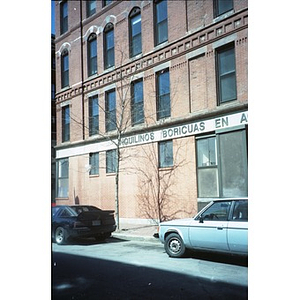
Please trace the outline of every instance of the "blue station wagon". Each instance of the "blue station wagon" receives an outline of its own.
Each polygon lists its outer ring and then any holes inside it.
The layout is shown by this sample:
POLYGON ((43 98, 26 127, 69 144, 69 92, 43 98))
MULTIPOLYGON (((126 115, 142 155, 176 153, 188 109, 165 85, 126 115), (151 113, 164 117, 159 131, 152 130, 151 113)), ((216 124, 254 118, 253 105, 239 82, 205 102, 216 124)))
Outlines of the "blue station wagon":
POLYGON ((248 255, 248 199, 243 198, 241 199, 220 199, 212 201, 199 212, 194 218, 174 220, 160 223, 159 228, 159 239, 164 245, 167 254, 171 257, 183 257, 187 249, 200 250, 218 252, 223 252, 233 254, 248 255))

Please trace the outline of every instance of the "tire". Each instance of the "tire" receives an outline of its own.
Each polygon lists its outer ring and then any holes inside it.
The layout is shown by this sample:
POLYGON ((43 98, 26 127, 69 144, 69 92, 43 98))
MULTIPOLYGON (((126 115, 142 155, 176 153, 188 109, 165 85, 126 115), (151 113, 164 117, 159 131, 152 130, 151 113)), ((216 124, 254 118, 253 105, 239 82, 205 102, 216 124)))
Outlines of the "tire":
POLYGON ((63 227, 59 227, 55 230, 55 234, 54 239, 56 243, 56 244, 61 245, 66 243, 67 241, 67 233, 66 231, 63 227))
POLYGON ((183 257, 185 253, 186 249, 186 248, 181 238, 178 234, 174 233, 168 235, 165 241, 164 246, 167 253, 170 257, 174 257, 178 258, 179 257, 183 257))

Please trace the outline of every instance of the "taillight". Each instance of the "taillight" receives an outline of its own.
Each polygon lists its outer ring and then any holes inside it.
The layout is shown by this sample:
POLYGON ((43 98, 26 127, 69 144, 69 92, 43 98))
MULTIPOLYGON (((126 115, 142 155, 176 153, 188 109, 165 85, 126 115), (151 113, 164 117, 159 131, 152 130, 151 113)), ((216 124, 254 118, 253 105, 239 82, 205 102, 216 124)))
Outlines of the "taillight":
POLYGON ((73 223, 73 228, 76 228, 81 227, 84 225, 80 222, 76 221, 73 223))

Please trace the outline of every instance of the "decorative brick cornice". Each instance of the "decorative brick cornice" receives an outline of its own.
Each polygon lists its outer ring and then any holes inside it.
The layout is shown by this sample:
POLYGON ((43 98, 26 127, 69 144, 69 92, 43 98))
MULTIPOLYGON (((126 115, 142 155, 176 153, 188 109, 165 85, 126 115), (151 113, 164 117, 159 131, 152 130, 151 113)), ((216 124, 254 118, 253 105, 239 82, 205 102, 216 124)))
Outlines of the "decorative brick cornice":
MULTIPOLYGON (((163 48, 152 52, 134 61, 125 64, 116 68, 110 72, 102 74, 95 78, 86 80, 83 84, 83 93, 104 87, 109 84, 115 83, 121 79, 132 76, 142 71, 145 71, 158 65, 186 54, 197 49, 205 46, 225 37, 248 28, 248 9, 243 10, 238 12, 225 19, 219 21, 197 31, 192 33, 189 35, 168 44, 163 48)), ((82 87, 71 88, 62 92, 58 92, 56 95, 56 102, 58 103, 69 99, 82 93, 82 87)), ((236 41, 237 45, 247 42, 247 37, 243 37, 236 41)))

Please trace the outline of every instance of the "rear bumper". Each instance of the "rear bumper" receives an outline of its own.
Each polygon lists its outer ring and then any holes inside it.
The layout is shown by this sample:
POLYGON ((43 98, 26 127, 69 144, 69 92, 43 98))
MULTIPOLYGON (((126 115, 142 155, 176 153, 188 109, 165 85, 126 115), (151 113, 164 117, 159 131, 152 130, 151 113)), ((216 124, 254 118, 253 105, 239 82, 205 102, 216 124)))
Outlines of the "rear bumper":
POLYGON ((69 236, 72 237, 94 237, 108 234, 114 232, 116 229, 116 225, 107 225, 103 226, 99 226, 87 227, 73 228, 68 230, 69 236))

